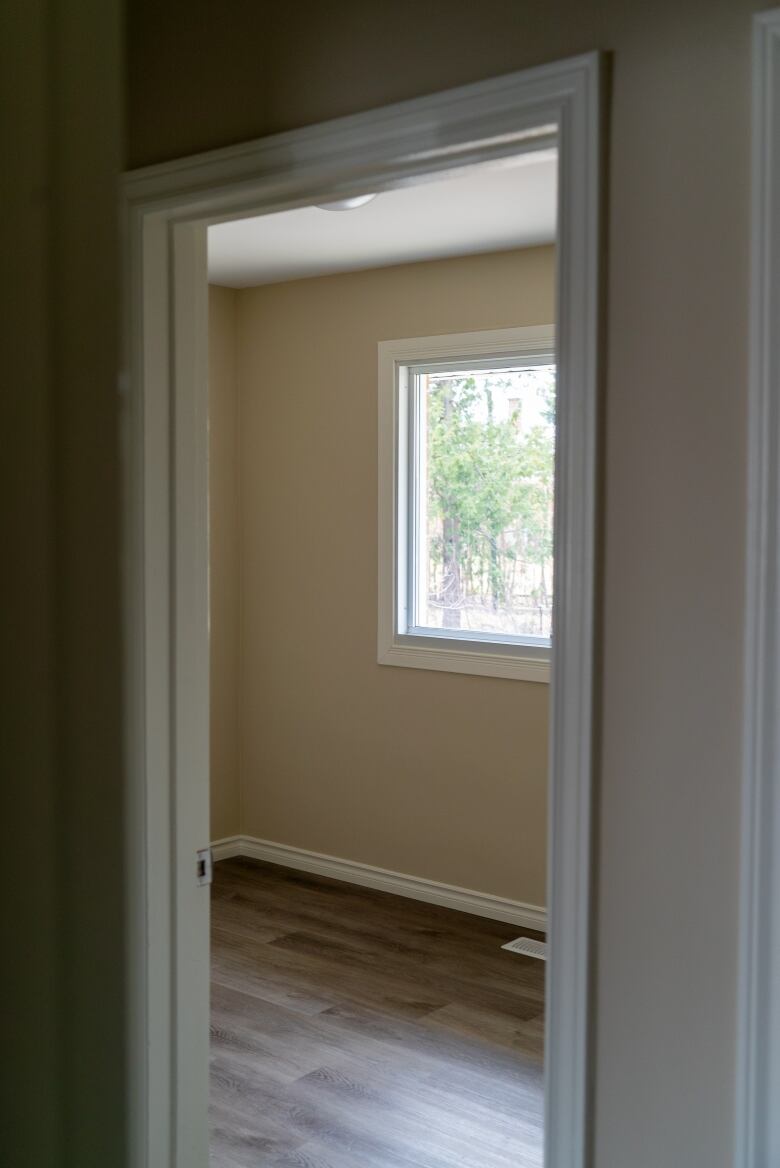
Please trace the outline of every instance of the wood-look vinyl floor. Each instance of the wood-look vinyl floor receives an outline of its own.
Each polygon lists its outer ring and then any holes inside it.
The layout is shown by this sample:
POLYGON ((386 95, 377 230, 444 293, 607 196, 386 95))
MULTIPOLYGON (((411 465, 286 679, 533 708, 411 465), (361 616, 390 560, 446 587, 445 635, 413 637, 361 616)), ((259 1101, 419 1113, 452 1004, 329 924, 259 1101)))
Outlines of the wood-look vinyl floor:
POLYGON ((518 935, 515 927, 259 862, 235 859, 216 864, 212 897, 211 1168, 540 1168, 542 1163, 544 962, 503 951, 500 944, 518 935))

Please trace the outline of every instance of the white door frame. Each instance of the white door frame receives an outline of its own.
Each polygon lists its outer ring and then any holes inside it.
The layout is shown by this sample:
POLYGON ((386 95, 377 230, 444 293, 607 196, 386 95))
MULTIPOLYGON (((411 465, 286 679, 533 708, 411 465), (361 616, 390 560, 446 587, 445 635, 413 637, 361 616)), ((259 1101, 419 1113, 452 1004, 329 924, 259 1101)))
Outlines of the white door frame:
POLYGON ((741 889, 736 1136, 735 1168, 769 1168, 780 1163, 780 870, 780 524, 780 8, 754 16, 752 96, 750 374, 748 469, 748 520, 744 742, 741 889))
POLYGON ((126 548, 130 794, 130 827, 133 1093, 132 1120, 137 1168, 206 1168, 208 1060, 208 891, 195 883, 195 850, 208 844, 207 335, 207 223, 391 188, 557 143, 559 154, 557 328, 558 346, 558 420, 555 595, 551 735, 548 1001, 546 1047, 546 1168, 584 1168, 588 1158, 591 953, 591 838, 594 736, 594 635, 599 357, 602 112, 600 58, 593 54, 132 173, 123 182, 128 263, 124 431, 128 470, 126 548))

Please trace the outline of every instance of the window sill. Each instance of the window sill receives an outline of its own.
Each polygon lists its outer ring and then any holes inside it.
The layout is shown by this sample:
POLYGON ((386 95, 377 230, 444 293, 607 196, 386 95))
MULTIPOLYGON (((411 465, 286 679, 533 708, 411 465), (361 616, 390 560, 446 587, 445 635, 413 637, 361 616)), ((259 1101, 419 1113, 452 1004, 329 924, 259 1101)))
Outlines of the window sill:
POLYGON ((512 647, 506 646, 505 652, 486 649, 484 641, 479 643, 479 648, 464 648, 462 642, 450 647, 445 644, 433 646, 415 644, 413 638, 406 640, 399 636, 391 645, 379 648, 378 664, 458 673, 540 683, 550 683, 550 653, 529 648, 526 656, 522 646, 512 647))

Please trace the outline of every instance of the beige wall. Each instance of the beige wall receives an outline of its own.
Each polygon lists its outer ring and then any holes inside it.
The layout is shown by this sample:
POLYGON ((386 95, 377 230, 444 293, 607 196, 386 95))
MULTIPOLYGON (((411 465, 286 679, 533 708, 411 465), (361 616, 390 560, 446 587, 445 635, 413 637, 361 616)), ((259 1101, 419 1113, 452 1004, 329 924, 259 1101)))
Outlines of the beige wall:
MULTIPOLYGON (((241 832, 534 904, 545 904, 547 719, 548 686, 377 665, 377 342, 384 339, 552 322, 554 306, 554 249, 546 247, 313 279, 241 291, 211 290, 215 359, 224 362, 231 324, 224 311, 228 297, 235 296, 240 412, 241 521, 240 540, 241 647, 238 664, 241 749, 241 832)), ((225 573, 216 562, 226 540, 219 521, 234 522, 221 502, 213 526, 212 580, 225 573)), ((217 692, 213 742, 225 743, 234 730, 219 723, 229 703, 217 692)), ((233 768, 227 798, 217 761, 212 807, 234 805, 233 768)), ((212 653, 222 667, 227 657, 213 610, 212 653)), ((219 453, 213 449, 212 484, 224 477, 219 453)))
POLYGON ((129 158, 136 165, 298 126, 596 48, 612 53, 607 322, 601 570, 600 715, 594 1107, 596 1168, 726 1168, 732 1158, 736 976, 747 307, 749 30, 756 0, 547 0, 370 0, 280 5, 237 0, 226 9, 207 0, 138 0, 130 6, 129 158))
POLYGON ((212 287, 209 300, 209 526, 210 560, 209 596, 210 612, 210 710, 211 838, 215 840, 236 834, 240 831, 239 806, 238 660, 240 615, 239 572, 239 543, 238 398, 236 380, 236 291, 227 288, 212 287))

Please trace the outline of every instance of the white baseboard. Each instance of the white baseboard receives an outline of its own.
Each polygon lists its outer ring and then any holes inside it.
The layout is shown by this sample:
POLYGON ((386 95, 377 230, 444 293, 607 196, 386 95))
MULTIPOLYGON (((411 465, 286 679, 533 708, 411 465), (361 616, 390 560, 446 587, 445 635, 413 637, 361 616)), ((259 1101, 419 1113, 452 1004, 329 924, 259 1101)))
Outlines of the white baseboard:
POLYGON ((244 841, 247 837, 236 835, 234 836, 224 837, 211 843, 212 858, 214 862, 237 857, 247 854, 244 849, 244 841))
POLYGON ((212 854, 215 861, 242 856, 324 876, 512 924, 518 927, 546 932, 546 910, 542 907, 375 867, 370 865, 242 835, 236 835, 212 842, 212 854))

